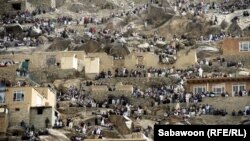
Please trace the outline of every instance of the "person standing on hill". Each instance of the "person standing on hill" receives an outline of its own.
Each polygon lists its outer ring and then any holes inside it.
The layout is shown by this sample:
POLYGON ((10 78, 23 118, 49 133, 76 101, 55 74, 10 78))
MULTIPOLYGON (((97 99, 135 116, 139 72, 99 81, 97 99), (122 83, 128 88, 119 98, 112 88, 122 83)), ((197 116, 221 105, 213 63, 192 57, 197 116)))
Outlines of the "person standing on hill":
POLYGON ((49 121, 50 123, 48 116, 45 121, 45 127, 48 128, 49 128, 49 121))

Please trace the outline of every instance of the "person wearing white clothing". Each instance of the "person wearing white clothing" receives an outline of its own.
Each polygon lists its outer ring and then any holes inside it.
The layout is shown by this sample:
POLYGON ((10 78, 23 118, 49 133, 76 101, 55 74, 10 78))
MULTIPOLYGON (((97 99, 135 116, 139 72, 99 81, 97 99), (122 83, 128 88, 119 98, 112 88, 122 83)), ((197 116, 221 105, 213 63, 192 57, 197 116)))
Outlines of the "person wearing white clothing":
POLYGON ((104 117, 101 122, 101 125, 104 126, 105 126, 104 117))
POLYGON ((198 71, 199 71, 199 77, 202 77, 203 75, 203 69, 200 67, 198 71))
POLYGON ((73 124, 72 120, 69 124, 69 128, 72 129, 73 128, 73 124))
POLYGON ((99 127, 96 131, 96 134, 99 135, 101 134, 101 129, 99 127))
POLYGON ((82 129, 82 133, 85 134, 86 134, 86 130, 87 131, 85 124, 84 127, 82 129))

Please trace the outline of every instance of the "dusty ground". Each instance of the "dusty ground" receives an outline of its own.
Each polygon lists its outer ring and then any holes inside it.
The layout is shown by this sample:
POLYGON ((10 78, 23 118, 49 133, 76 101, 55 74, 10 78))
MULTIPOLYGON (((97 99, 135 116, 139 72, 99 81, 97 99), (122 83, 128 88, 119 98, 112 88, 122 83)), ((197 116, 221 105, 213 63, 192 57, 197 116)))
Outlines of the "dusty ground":
POLYGON ((184 49, 186 50, 182 50, 178 52, 177 56, 177 60, 174 65, 175 67, 180 69, 184 69, 188 67, 193 65, 193 64, 197 63, 196 50, 194 49, 189 51, 188 55, 187 52, 190 49, 184 49))
POLYGON ((242 121, 246 120, 250 120, 250 117, 244 116, 233 116, 229 115, 222 117, 224 116, 219 116, 203 115, 205 116, 200 116, 195 118, 191 120, 191 124, 193 120, 193 123, 209 125, 237 125, 241 123, 242 121))
POLYGON ((16 65, 13 65, 5 67, 0 67, 0 78, 3 78, 13 81, 16 79, 16 70, 19 66, 19 64, 14 64, 16 65))

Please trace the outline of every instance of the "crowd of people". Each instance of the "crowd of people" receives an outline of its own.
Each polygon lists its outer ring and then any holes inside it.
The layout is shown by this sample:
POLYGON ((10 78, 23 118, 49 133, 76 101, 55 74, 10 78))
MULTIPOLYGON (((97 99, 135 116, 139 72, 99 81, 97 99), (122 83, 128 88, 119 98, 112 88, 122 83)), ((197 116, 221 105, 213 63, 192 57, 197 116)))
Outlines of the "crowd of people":
POLYGON ((70 86, 64 94, 62 91, 59 91, 58 94, 58 98, 57 96, 58 101, 69 101, 73 99, 73 100, 76 99, 80 98, 82 95, 80 94, 82 94, 80 90, 76 87, 74 86, 70 86))
MULTIPOLYGON (((108 31, 97 28, 98 24, 102 24, 106 23, 113 18, 118 17, 122 17, 129 16, 135 14, 140 14, 148 9, 149 4, 154 3, 161 5, 159 1, 149 1, 148 3, 140 6, 134 7, 132 9, 118 13, 112 13, 108 16, 104 17, 100 17, 92 15, 86 15, 81 18, 77 19, 73 19, 72 17, 66 16, 59 17, 52 19, 36 18, 37 15, 47 13, 46 10, 37 9, 31 12, 29 11, 19 12, 15 15, 5 14, 1 20, 1 23, 8 24, 18 23, 23 24, 29 23, 34 24, 25 32, 26 36, 21 38, 16 35, 10 33, 6 33, 4 38, 4 42, 11 41, 11 42, 15 40, 15 46, 37 46, 40 44, 38 38, 31 35, 35 31, 39 31, 37 35, 48 34, 54 33, 62 37, 69 37, 69 33, 70 34, 77 32, 68 32, 71 30, 65 29, 59 32, 55 30, 57 26, 64 25, 72 25, 70 24, 83 25, 88 26, 88 32, 91 38, 95 39, 94 35, 95 36, 100 36, 97 38, 104 38, 109 37, 112 39, 117 39, 123 36, 122 31, 108 31)), ((183 11, 189 10, 196 9, 196 11, 204 11, 204 8, 208 7, 211 9, 217 7, 215 3, 210 4, 206 2, 202 2, 195 4, 188 1, 190 0, 176 0, 176 4, 179 9, 183 11)), ((212 41, 223 39, 227 36, 225 33, 222 33, 217 35, 209 35, 208 39, 212 41)), ((235 3, 235 8, 240 6, 249 4, 248 0, 245 0, 244 3, 235 3)), ((154 42, 158 41, 163 37, 154 36, 154 42)), ((8 44, 4 43, 4 46, 9 46, 8 44)), ((172 60, 174 57, 170 56, 171 62, 172 60)), ((221 4, 222 9, 227 6, 223 7, 223 4, 221 4)), ((202 35, 202 40, 204 39, 202 35)), ((171 54, 173 50, 172 49, 171 54)))
POLYGON ((169 107, 164 115, 166 117, 168 117, 172 115, 177 116, 183 117, 184 118, 188 118, 203 115, 207 115, 224 116, 228 114, 226 110, 224 109, 217 109, 211 105, 207 104, 194 104, 186 106, 180 106, 178 102, 175 108, 174 106, 171 110, 169 107))
POLYGON ((64 122, 63 123, 62 119, 56 119, 55 122, 54 126, 53 127, 53 128, 58 129, 65 127, 64 122))
POLYGON ((235 61, 226 61, 222 59, 223 60, 210 60, 202 59, 204 60, 199 60, 197 64, 189 67, 185 69, 176 69, 174 66, 170 68, 155 68, 153 67, 147 68, 143 66, 138 67, 134 69, 130 69, 130 70, 125 67, 118 69, 118 68, 113 72, 110 70, 106 71, 108 72, 102 71, 96 76, 96 80, 101 79, 109 78, 126 77, 139 77, 137 78, 143 77, 148 78, 167 77, 174 77, 178 79, 182 79, 187 80, 185 79, 204 78, 212 78, 233 77, 233 73, 219 72, 205 72, 203 68, 207 66, 211 68, 218 65, 213 65, 215 64, 219 64, 220 66, 224 66, 230 68, 230 67, 241 68, 245 65, 242 61, 237 62, 235 61))
MULTIPOLYGON (((37 15, 45 14, 54 10, 52 8, 50 11, 38 8, 33 11, 28 11, 18 12, 15 14, 6 13, 0 18, 0 23, 5 25, 16 24, 22 24, 20 25, 28 24, 32 25, 27 29, 21 29, 25 36, 21 36, 15 33, 6 32, 3 38, 4 42, 2 43, 4 47, 8 48, 6 47, 13 46, 9 44, 14 42, 15 46, 38 46, 40 45, 39 41, 37 37, 44 34, 50 35, 51 34, 55 34, 65 38, 69 38, 69 34, 76 33, 68 29, 64 29, 63 31, 59 30, 54 30, 58 27, 62 25, 82 25, 90 29, 86 32, 91 34, 90 38, 93 38, 92 34, 101 33, 103 32, 105 34, 99 34, 101 39, 106 37, 106 35, 101 28, 100 31, 97 31, 98 24, 102 24, 106 23, 113 18, 119 17, 123 17, 139 13, 146 10, 149 4, 144 5, 132 8, 132 9, 118 13, 111 13, 109 16, 99 17, 92 15, 85 15, 78 19, 74 19, 68 16, 64 16, 53 18, 47 19, 49 18, 37 18, 37 15)), ((118 31, 113 31, 116 32, 118 31)))
POLYGON ((248 105, 246 106, 245 106, 244 110, 238 110, 238 112, 237 112, 234 110, 233 110, 231 115, 234 116, 241 116, 246 115, 246 116, 250 115, 250 109, 248 105))
POLYGON ((186 11, 184 12, 189 12, 195 14, 207 13, 210 10, 216 10, 221 13, 228 14, 228 13, 232 13, 237 10, 247 9, 250 5, 250 1, 249 0, 245 0, 230 2, 233 0, 225 0, 222 2, 215 2, 205 1, 203 0, 199 2, 192 2, 189 0, 176 0, 176 2, 171 3, 175 6, 175 10, 179 10, 181 12, 186 11))
POLYGON ((29 126, 29 125, 22 120, 20 124, 20 125, 25 131, 22 136, 22 140, 37 141, 39 141, 38 136, 39 135, 37 131, 35 129, 34 125, 29 126))

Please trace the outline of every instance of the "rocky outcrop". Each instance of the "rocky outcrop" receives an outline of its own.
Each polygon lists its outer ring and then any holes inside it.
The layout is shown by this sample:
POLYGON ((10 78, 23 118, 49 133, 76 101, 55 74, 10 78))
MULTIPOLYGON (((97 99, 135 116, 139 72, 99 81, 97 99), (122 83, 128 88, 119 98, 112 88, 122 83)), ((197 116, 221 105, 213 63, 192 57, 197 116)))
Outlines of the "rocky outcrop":
POLYGON ((234 22, 229 26, 228 31, 228 32, 234 36, 241 36, 239 35, 243 34, 243 32, 241 28, 238 24, 237 22, 234 22))
POLYGON ((152 5, 149 7, 148 18, 149 24, 152 24, 156 26, 159 26, 164 23, 171 19, 175 14, 174 10, 168 7, 169 8, 165 8, 154 5, 152 5))
POLYGON ((131 131, 130 130, 127 126, 125 122, 126 122, 126 120, 123 116, 111 115, 110 118, 109 118, 112 123, 114 123, 115 126, 119 132, 123 135, 130 134, 131 131))
POLYGON ((64 5, 66 0, 55 0, 56 2, 56 8, 58 8, 64 5))

